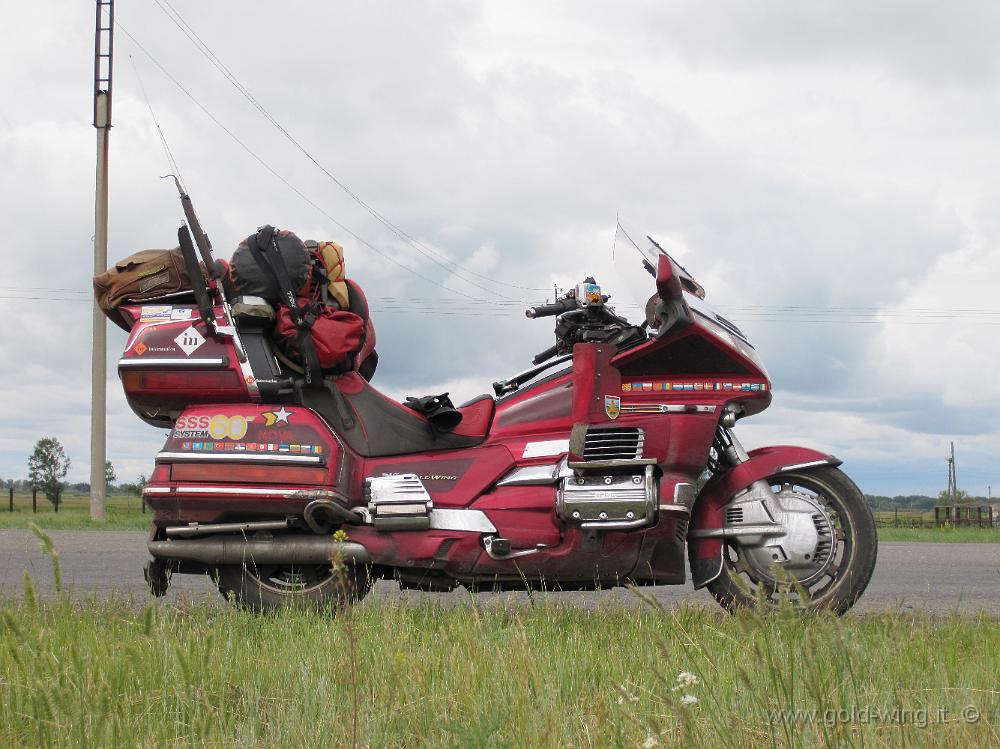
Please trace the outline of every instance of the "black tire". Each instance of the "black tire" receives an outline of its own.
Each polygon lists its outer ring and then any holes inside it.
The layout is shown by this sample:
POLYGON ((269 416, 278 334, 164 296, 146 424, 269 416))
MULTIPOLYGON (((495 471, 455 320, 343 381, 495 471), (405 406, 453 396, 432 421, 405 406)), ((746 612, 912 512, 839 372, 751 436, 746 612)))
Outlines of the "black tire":
POLYGON ((792 486, 821 497, 832 512, 838 542, 830 572, 807 587, 792 583, 779 584, 755 578, 752 573, 741 567, 738 547, 729 541, 724 544, 722 571, 718 578, 708 584, 709 590, 722 607, 731 612, 744 608, 776 608, 783 599, 803 611, 827 611, 840 615, 849 610, 866 589, 875 567, 877 555, 877 537, 874 519, 867 501, 862 493, 849 477, 837 468, 824 466, 806 470, 778 474, 767 479, 772 486, 792 486))
POLYGON ((373 583, 368 566, 344 563, 337 572, 329 564, 292 566, 262 566, 247 564, 222 566, 217 569, 215 577, 219 589, 224 598, 250 611, 263 612, 288 607, 321 609, 333 612, 360 601, 371 590, 373 583))

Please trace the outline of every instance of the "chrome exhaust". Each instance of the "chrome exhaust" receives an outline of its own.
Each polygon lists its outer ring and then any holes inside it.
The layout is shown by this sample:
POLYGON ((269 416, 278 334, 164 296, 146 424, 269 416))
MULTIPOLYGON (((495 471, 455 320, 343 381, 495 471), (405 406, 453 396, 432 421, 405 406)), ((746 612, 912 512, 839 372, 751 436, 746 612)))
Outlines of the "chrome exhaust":
POLYGON ((295 517, 289 517, 284 520, 276 521, 255 521, 245 522, 204 524, 193 522, 183 526, 168 526, 165 530, 167 537, 192 537, 222 533, 249 533, 259 531, 284 530, 295 523, 295 517))
POLYGON ((329 563, 335 558, 348 562, 365 564, 371 562, 371 554, 359 543, 334 541, 330 536, 302 535, 288 535, 267 539, 249 538, 235 536, 216 536, 200 539, 184 539, 152 540, 147 542, 148 551, 154 558, 197 562, 208 565, 253 564, 264 565, 317 564, 329 563))

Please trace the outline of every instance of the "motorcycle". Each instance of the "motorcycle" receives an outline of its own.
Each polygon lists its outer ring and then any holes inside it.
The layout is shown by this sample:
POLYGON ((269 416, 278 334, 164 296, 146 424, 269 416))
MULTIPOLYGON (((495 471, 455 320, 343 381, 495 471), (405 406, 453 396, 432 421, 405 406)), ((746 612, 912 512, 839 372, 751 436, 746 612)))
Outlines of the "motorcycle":
MULTIPOLYGON (((210 574, 225 597, 256 611, 300 602, 337 608, 361 599, 378 579, 395 579, 401 587, 426 591, 540 589, 571 590, 686 583, 688 566, 695 589, 706 587, 725 609, 776 604, 785 597, 802 609, 848 610, 864 591, 874 568, 877 542, 873 518, 863 495, 832 456, 803 447, 775 446, 746 451, 734 433, 737 421, 765 410, 772 400, 771 382, 755 348, 740 329, 705 303, 703 287, 656 242, 618 231, 651 293, 640 325, 618 314, 594 279, 590 277, 551 303, 527 309, 527 318, 555 317, 555 342, 524 371, 493 384, 494 391, 445 412, 447 423, 382 396, 357 369, 308 384, 275 350, 269 332, 269 305, 259 298, 228 299, 208 242, 187 202, 188 223, 178 235, 193 287, 189 296, 121 307, 131 331, 118 369, 128 403, 144 422, 171 430, 143 495, 153 513, 146 578, 154 595, 165 594, 172 574, 210 574), (200 273, 195 244, 209 275, 200 273)), ((351 308, 368 317, 362 292, 351 283, 351 308)))

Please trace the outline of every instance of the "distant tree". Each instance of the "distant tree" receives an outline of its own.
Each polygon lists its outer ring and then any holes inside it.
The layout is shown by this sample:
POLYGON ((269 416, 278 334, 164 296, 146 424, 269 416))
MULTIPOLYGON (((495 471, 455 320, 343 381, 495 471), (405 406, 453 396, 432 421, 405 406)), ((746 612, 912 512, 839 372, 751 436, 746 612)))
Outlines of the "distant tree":
POLYGON ((63 447, 56 438, 50 437, 39 440, 36 444, 33 453, 29 459, 29 482, 32 487, 41 490, 53 505, 57 505, 63 484, 62 480, 66 475, 70 466, 70 460, 66 455, 63 447))
POLYGON ((966 491, 958 489, 953 497, 946 490, 939 493, 937 502, 938 506, 958 504, 972 504, 975 500, 966 491))
POLYGON ((116 473, 111 461, 106 461, 105 468, 105 478, 107 486, 111 486, 116 483, 117 479, 116 473))
POLYGON ((142 491, 148 482, 147 478, 144 474, 140 474, 134 483, 124 483, 119 486, 120 490, 126 493, 138 496, 142 494, 142 491))

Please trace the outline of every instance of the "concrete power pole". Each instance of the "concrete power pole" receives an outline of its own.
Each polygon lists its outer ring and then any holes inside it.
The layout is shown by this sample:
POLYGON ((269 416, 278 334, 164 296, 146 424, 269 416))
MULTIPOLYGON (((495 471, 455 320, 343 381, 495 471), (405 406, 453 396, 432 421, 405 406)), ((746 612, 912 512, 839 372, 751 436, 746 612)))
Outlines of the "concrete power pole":
MULTIPOLYGON (((95 56, 94 61, 94 117, 93 124, 97 131, 97 152, 94 251, 94 271, 96 275, 105 271, 107 267, 108 181, 109 131, 111 127, 112 93, 114 1, 110 0, 96 0, 95 56)), ((106 374, 107 321, 95 301, 93 312, 91 444, 90 517, 96 520, 103 520, 105 516, 106 484, 106 374)))

